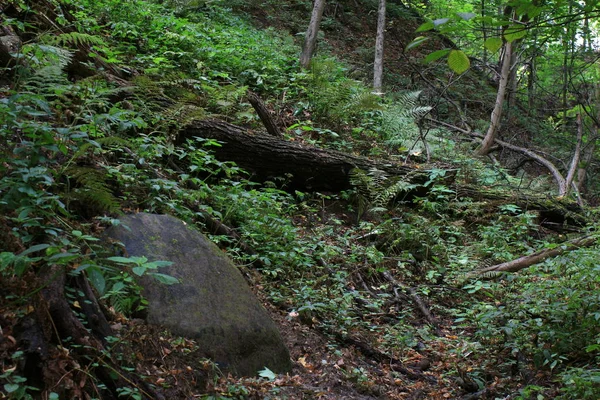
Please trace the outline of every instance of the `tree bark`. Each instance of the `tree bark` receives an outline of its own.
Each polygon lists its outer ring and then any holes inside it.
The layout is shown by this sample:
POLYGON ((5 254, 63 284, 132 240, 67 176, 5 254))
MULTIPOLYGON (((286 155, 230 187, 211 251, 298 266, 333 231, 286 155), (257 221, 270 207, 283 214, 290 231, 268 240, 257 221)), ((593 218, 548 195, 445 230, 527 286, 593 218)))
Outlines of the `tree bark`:
POLYGON ((562 197, 568 195, 577 171, 579 164, 580 159, 583 136, 583 123, 581 113, 577 113, 577 134, 576 145, 569 169, 564 183, 565 187, 558 195, 562 197))
POLYGON ((475 274, 482 274, 490 272, 516 272, 532 265, 540 263, 549 258, 556 256, 565 252, 575 250, 580 248, 593 246, 597 242, 598 238, 595 236, 585 236, 563 243, 555 248, 541 250, 532 254, 513 260, 485 268, 475 271, 475 274))
POLYGON ((504 47, 504 53, 500 79, 495 105, 491 115, 490 125, 480 147, 477 149, 476 154, 481 155, 486 155, 490 150, 493 144, 499 127, 505 99, 505 94, 510 75, 510 70, 512 63, 512 46, 511 42, 505 42, 504 47))
POLYGON ((292 175, 288 187, 295 190, 318 191, 342 191, 350 188, 349 173, 354 167, 367 171, 373 167, 385 172, 391 176, 402 176, 411 183, 422 184, 429 180, 429 172, 425 169, 389 162, 372 160, 364 157, 349 155, 341 152, 310 147, 264 135, 253 135, 244 129, 220 120, 205 120, 194 122, 181 130, 174 144, 180 144, 189 138, 198 137, 217 140, 223 142, 222 146, 213 148, 213 152, 220 161, 232 161, 254 174, 253 179, 261 181, 292 175))
POLYGON ((525 211, 531 211, 539 213, 539 224, 543 227, 559 232, 572 231, 580 231, 582 227, 587 225, 589 221, 583 213, 580 204, 573 202, 568 202, 564 200, 540 196, 533 196, 524 194, 517 191, 510 193, 506 191, 498 192, 483 189, 477 186, 470 185, 468 186, 464 185, 456 188, 456 192, 459 197, 468 197, 478 201, 486 201, 490 203, 490 207, 492 208, 505 204, 512 204, 516 205, 525 211))
POLYGON ((278 127, 264 103, 258 96, 258 95, 250 91, 249 91, 247 96, 250 103, 257 113, 263 124, 270 135, 281 138, 283 136, 278 127))
POLYGON ((300 65, 306 69, 309 67, 316 45, 320 23, 326 2, 325 0, 315 0, 309 25, 305 35, 305 39, 303 49, 300 58, 300 65))
POLYGON ((386 0, 379 0, 378 17, 375 51, 374 68, 374 76, 373 85, 375 92, 380 93, 382 88, 383 70, 384 36, 385 38, 386 10, 386 0))

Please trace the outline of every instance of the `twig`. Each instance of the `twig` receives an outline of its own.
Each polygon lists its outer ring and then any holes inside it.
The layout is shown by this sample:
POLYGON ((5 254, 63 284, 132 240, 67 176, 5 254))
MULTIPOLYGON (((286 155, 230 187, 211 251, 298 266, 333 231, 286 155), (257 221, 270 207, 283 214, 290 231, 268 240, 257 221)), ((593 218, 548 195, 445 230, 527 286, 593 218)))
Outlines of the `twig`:
POLYGON ((415 289, 404 284, 398 281, 388 272, 384 271, 382 274, 385 278, 395 286, 394 290, 397 297, 399 296, 396 291, 398 287, 399 288, 408 293, 414 303, 425 318, 429 324, 433 326, 436 332, 436 334, 441 335, 441 332, 436 321, 427 307, 424 302, 417 293, 415 289))

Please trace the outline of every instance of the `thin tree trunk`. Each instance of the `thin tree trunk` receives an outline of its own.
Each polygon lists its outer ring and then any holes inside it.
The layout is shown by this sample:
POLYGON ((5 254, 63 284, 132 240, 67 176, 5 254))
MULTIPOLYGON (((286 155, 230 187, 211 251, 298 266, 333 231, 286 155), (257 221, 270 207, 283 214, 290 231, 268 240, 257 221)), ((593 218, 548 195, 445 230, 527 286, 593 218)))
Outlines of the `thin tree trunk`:
POLYGON ((528 111, 530 116, 535 115, 535 108, 536 86, 535 88, 536 82, 536 58, 532 57, 529 64, 528 73, 528 106, 529 110, 528 111))
POLYGON ((582 117, 580 113, 577 116, 577 133, 576 146, 567 175, 565 179, 565 186, 564 193, 559 193, 559 196, 563 197, 567 195, 572 184, 579 164, 583 134, 583 126, 582 117))
POLYGON ((579 192, 583 191, 585 187, 585 181, 587 173, 587 169, 591 162, 593 158, 596 146, 596 142, 598 135, 598 128, 594 126, 594 130, 593 137, 589 141, 586 148, 585 148, 581 163, 580 164, 577 173, 576 185, 579 192))
POLYGON ((310 22, 306 32, 304 44, 300 59, 300 65, 306 69, 309 67, 314 51, 315 51, 319 28, 326 1, 324 0, 315 0, 310 22))
POLYGON ((519 62, 519 57, 518 50, 520 41, 515 41, 512 43, 511 56, 511 65, 509 75, 509 80, 507 84, 507 96, 509 108, 509 112, 515 106, 516 102, 518 84, 517 69, 517 65, 519 62))
POLYGON ((507 85, 509 79, 511 66, 512 45, 510 42, 505 42, 504 47, 504 53, 500 80, 495 105, 491 115, 491 119, 489 128, 483 140, 481 145, 476 152, 477 155, 486 155, 490 150, 494 142, 500 123, 507 85))
POLYGON ((386 0, 379 0, 378 19, 376 41, 374 67, 374 80, 373 87, 376 92, 381 92, 383 75, 383 64, 384 42, 385 33, 386 15, 386 0))

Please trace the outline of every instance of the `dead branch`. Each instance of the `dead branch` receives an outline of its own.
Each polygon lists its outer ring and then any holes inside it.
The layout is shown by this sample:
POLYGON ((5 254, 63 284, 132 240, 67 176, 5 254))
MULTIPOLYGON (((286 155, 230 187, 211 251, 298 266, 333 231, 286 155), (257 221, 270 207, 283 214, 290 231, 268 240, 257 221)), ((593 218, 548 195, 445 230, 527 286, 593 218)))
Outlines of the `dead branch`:
POLYGON ((414 370, 407 368, 399 359, 378 350, 363 341, 346 334, 346 335, 332 329, 320 325, 319 329, 324 331, 324 333, 334 336, 337 341, 343 344, 353 346, 359 350, 363 355, 381 363, 386 363, 390 365, 392 369, 414 380, 424 380, 431 381, 435 379, 434 377, 425 375, 421 371, 416 369, 414 370))
POLYGON ((247 96, 250 103, 257 113, 266 129, 269 134, 273 136, 278 138, 282 138, 283 136, 278 127, 264 103, 256 93, 249 91, 248 92, 247 96))
MULTIPOLYGON (((394 290, 396 291, 396 287, 400 288, 404 291, 409 294, 410 297, 429 324, 430 324, 436 329, 436 334, 441 335, 438 325, 436 321, 422 299, 417 293, 415 289, 404 284, 395 279, 389 272, 385 271, 383 273, 384 277, 395 286, 394 290)), ((398 297, 398 294, 395 295, 398 297)))
MULTIPOLYGON (((175 141, 176 146, 188 139, 198 137, 220 141, 223 145, 210 149, 216 158, 222 161, 233 161, 238 165, 254 174, 252 178, 259 181, 270 180, 277 177, 288 177, 290 181, 288 187, 292 189, 306 191, 339 191, 351 188, 349 174, 352 169, 357 168, 367 171, 374 168, 384 171, 391 176, 400 176, 405 180, 418 185, 428 181, 430 174, 426 168, 385 161, 378 161, 337 151, 317 148, 264 135, 255 135, 243 128, 220 120, 211 120, 195 121, 181 129, 175 141)), ((451 180, 455 173, 450 170, 446 175, 446 180, 451 180)))
POLYGON ((565 242, 556 247, 547 249, 541 250, 529 255, 521 257, 517 259, 474 271, 473 275, 478 275, 489 272, 516 272, 532 265, 540 263, 549 258, 570 251, 585 247, 589 247, 596 244, 598 237, 589 235, 582 237, 565 242))

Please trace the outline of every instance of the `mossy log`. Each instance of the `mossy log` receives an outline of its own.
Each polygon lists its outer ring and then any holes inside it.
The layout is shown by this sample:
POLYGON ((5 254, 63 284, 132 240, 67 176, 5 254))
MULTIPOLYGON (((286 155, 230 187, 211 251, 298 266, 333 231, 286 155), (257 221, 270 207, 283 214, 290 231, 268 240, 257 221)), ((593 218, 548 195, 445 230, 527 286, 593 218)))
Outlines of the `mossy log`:
POLYGON ((354 167, 367 171, 374 168, 384 171, 391 176, 401 176, 408 181, 415 184, 422 184, 428 181, 431 176, 426 167, 390 162, 375 161, 365 157, 350 155, 337 151, 308 146, 262 134, 254 134, 245 129, 220 120, 213 119, 194 122, 181 130, 176 140, 176 144, 181 144, 187 139, 197 137, 216 140, 223 143, 221 147, 212 148, 216 158, 222 161, 234 161, 237 165, 254 174, 252 178, 261 181, 268 180, 278 177, 290 177, 290 189, 308 191, 326 191, 335 192, 351 188, 349 173, 354 167))
POLYGON ((472 185, 463 185, 456 188, 456 192, 458 196, 471 198, 477 201, 484 201, 496 204, 512 204, 516 205, 525 211, 531 211, 538 212, 540 225, 556 231, 563 231, 568 232, 579 231, 581 227, 585 226, 590 222, 585 216, 581 207, 576 202, 544 195, 529 194, 517 191, 496 191, 472 185))
MULTIPOLYGON (((410 183, 422 185, 430 179, 430 169, 444 167, 403 164, 389 161, 381 161, 301 144, 289 141, 265 134, 255 134, 244 128, 220 120, 213 119, 194 122, 182 129, 176 139, 176 144, 182 144, 185 140, 197 137, 218 140, 223 146, 212 148, 216 158, 222 161, 234 161, 241 167, 253 174, 252 179, 259 181, 264 181, 279 177, 289 177, 288 190, 339 192, 351 188, 349 173, 354 167, 366 171, 375 168, 384 171, 391 176, 400 176, 410 183)), ((488 201, 498 204, 514 204, 525 210, 539 212, 541 225, 556 230, 566 230, 587 225, 587 221, 580 206, 576 203, 547 196, 538 196, 521 192, 495 191, 480 186, 456 184, 456 191, 459 196, 468 197, 481 201, 488 201)), ((443 183, 451 187, 455 175, 451 167, 446 167, 448 171, 443 183)), ((425 195, 425 187, 417 194, 425 195)))

